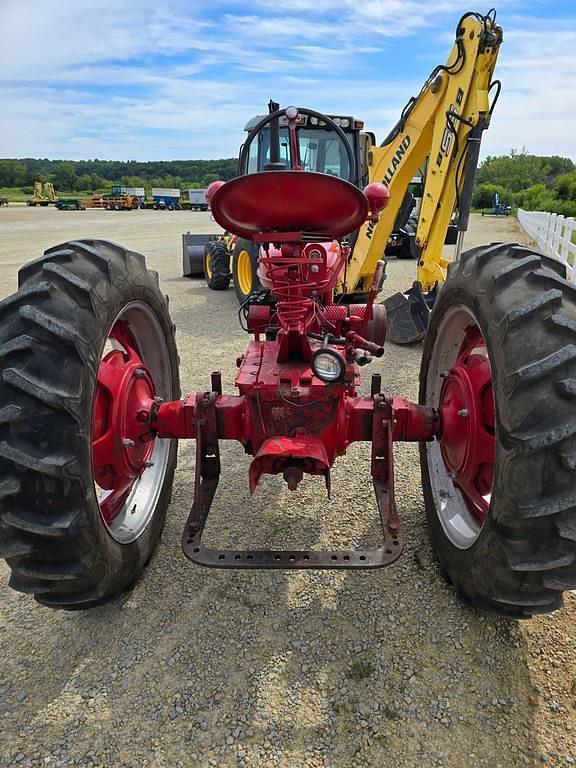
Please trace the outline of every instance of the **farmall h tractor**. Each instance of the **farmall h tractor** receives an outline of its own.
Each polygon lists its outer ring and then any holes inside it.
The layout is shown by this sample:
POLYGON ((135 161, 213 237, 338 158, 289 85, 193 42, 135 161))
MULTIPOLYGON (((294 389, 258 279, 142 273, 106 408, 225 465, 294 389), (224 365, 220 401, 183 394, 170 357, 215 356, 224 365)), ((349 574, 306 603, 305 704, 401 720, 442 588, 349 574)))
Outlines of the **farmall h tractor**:
POLYGON ((393 448, 395 441, 419 441, 423 489, 430 532, 440 563, 461 595, 477 608, 511 618, 559 608, 563 590, 576 587, 576 292, 559 263, 519 245, 499 243, 465 252, 452 266, 435 302, 423 348, 419 404, 382 393, 379 374, 373 375, 370 396, 359 395, 360 368, 383 354, 386 331, 385 309, 373 303, 383 264, 378 263, 366 304, 333 304, 333 289, 350 250, 345 237, 368 220, 375 222, 388 201, 388 190, 378 182, 358 190, 354 155, 341 129, 325 115, 290 107, 267 116, 249 133, 244 152, 269 124, 285 115, 289 125, 290 168, 270 167, 211 187, 211 209, 220 226, 259 245, 259 279, 275 299, 267 305, 251 305, 246 320, 253 339, 237 363, 236 394, 223 394, 220 375, 215 373, 202 391, 181 399, 174 329, 156 274, 147 271, 143 257, 106 241, 83 240, 58 245, 20 270, 18 292, 1 302, 0 355, 0 553, 11 567, 10 585, 52 608, 88 608, 114 597, 133 584, 148 561, 161 534, 170 499, 178 439, 196 439, 194 502, 181 541, 185 553, 196 564, 225 568, 368 569, 390 565, 401 555, 404 538, 394 497, 393 448), (329 487, 331 466, 352 442, 363 441, 371 454, 371 472, 382 528, 380 549, 356 551, 236 551, 211 549, 202 542, 203 531, 220 476, 219 441, 237 439, 252 458, 247 478, 252 491, 263 474, 279 475, 294 492, 305 473, 322 476, 329 487), (318 116, 342 143, 347 159, 345 177, 303 171, 298 145, 298 114, 318 116))

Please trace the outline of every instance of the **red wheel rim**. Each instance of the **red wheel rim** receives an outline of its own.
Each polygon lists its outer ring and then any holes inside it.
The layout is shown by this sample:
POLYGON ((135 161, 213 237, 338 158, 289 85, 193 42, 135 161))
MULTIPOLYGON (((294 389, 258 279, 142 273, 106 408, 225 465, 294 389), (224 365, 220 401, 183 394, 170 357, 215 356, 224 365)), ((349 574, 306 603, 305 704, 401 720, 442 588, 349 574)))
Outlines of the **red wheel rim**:
POLYGON ((495 410, 491 369, 484 338, 477 325, 472 325, 467 328, 455 363, 449 371, 444 374, 445 379, 440 396, 440 409, 442 421, 442 433, 440 444, 443 461, 454 484, 460 490, 470 512, 481 526, 485 521, 488 513, 493 484, 495 456, 495 410))
POLYGON ((155 396, 154 383, 150 372, 142 360, 136 342, 127 322, 117 320, 109 334, 109 342, 115 347, 102 358, 98 371, 92 423, 92 458, 95 482, 105 493, 99 503, 104 522, 109 526, 120 512, 135 484, 146 468, 153 450, 154 442, 150 427, 150 414, 155 396))

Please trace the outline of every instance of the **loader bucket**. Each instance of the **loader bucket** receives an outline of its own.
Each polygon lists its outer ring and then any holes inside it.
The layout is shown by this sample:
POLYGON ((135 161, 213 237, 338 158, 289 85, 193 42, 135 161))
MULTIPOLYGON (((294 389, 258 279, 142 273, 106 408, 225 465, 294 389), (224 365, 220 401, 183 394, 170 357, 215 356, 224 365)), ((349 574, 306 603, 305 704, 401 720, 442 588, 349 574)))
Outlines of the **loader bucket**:
POLYGON ((424 338, 428 325, 428 320, 436 295, 436 291, 422 292, 420 283, 415 282, 412 287, 404 293, 396 293, 383 302, 386 309, 388 322, 387 339, 399 345, 404 345, 416 343, 424 338))
POLYGON ((209 241, 216 236, 203 234, 192 234, 188 232, 182 235, 183 253, 183 277, 194 277, 203 275, 203 270, 204 248, 209 241))

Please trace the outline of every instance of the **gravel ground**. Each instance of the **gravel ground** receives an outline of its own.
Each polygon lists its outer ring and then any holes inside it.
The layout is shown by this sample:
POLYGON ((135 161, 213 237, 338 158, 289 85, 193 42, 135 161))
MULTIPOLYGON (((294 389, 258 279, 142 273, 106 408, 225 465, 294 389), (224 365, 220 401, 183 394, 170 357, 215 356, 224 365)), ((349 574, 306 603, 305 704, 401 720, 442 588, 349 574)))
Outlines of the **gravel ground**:
MULTIPOLYGON (((169 521, 156 555, 136 589, 110 605, 85 613, 54 612, 7 588, 8 567, 0 561, 0 766, 343 766, 487 766, 491 768, 530 765, 566 766, 576 764, 576 595, 568 595, 563 611, 519 623, 484 617, 462 605, 441 576, 426 536, 416 445, 396 446, 396 494, 406 540, 405 554, 396 565, 373 573, 215 571, 193 566, 181 554, 179 540, 191 501, 193 460, 192 446, 182 442, 169 521)), ((159 271, 177 327, 184 389, 205 389, 211 370, 222 369, 225 388, 232 392, 235 359, 247 341, 237 323, 233 292, 211 293, 202 282, 180 278, 182 231, 214 231, 207 214, 183 212, 63 212, 12 207, 0 211, 0 296, 15 290, 17 267, 58 242, 84 236, 107 237, 146 254, 149 266, 159 271)), ((248 459, 239 446, 222 443, 223 474, 207 533, 213 544, 243 546, 364 546, 376 544, 378 528, 366 446, 356 446, 334 468, 332 501, 327 501, 321 479, 309 479, 292 495, 279 478, 265 478, 251 500, 247 488, 248 459)), ((420 349, 391 347, 377 364, 388 392, 416 398, 420 349)), ((514 220, 473 218, 467 246, 498 240, 526 240, 514 220)), ((390 262, 387 293, 412 284, 415 269, 413 262, 390 262)))

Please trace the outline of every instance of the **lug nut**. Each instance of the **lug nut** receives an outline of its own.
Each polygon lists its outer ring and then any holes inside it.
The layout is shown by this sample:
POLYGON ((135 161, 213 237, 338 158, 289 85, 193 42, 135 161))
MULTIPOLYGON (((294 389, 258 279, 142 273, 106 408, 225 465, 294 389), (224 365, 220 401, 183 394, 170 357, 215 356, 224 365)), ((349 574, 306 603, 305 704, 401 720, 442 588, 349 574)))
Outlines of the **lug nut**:
POLYGON ((123 437, 122 442, 123 447, 128 448, 132 447, 135 445, 134 440, 133 440, 129 438, 124 438, 123 437))
POLYGON ((454 480, 456 479, 457 475, 457 473, 455 469, 450 469, 448 473, 451 479, 454 480))
POLYGON ((440 373, 440 378, 441 378, 445 379, 449 377, 449 371, 445 370, 440 373))
POLYGON ((137 412, 137 420, 141 422, 144 422, 148 420, 149 416, 149 412, 143 409, 137 412))
POLYGON ((458 415, 462 417, 467 417, 469 416, 469 412, 468 409, 464 408, 458 410, 458 415))
POLYGON ((154 466, 154 462, 149 460, 148 460, 144 462, 144 467, 146 468, 150 468, 154 466))

